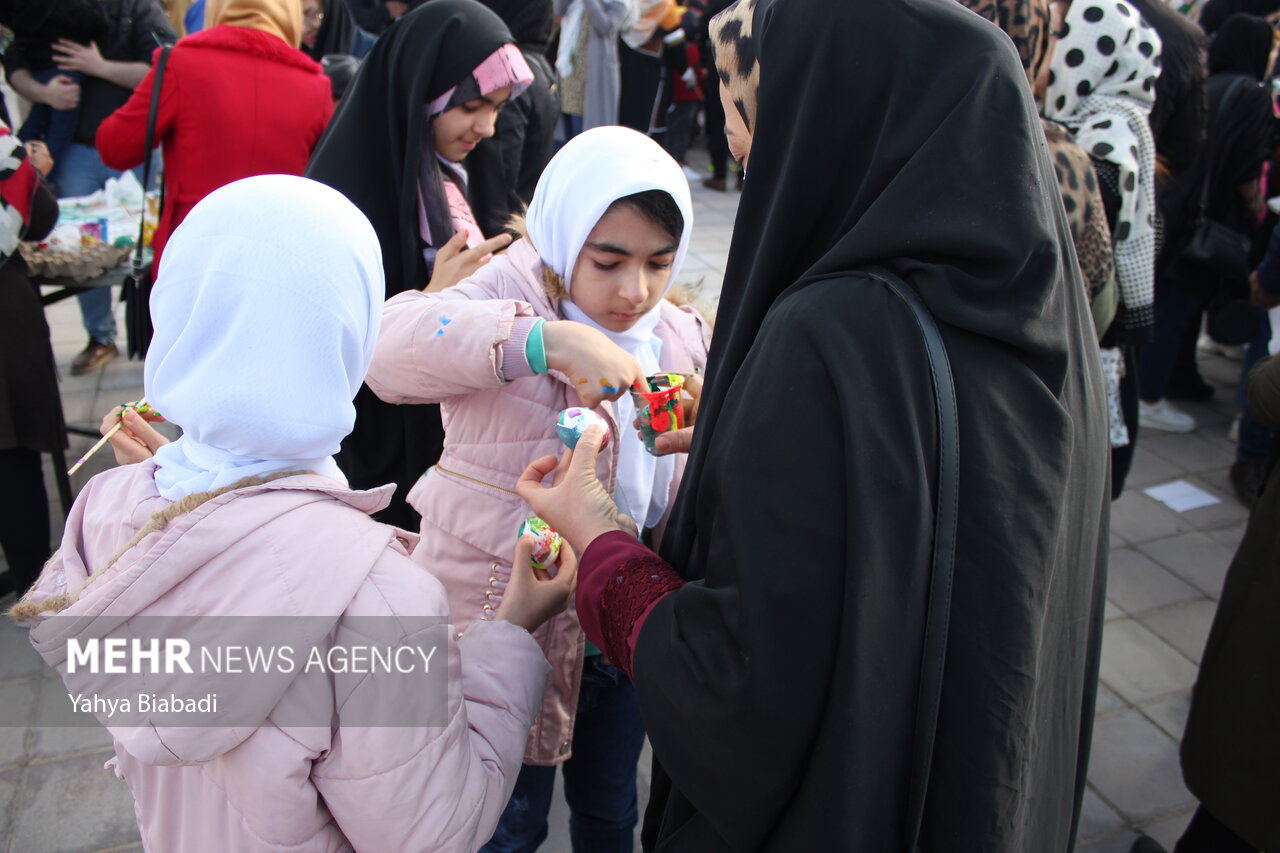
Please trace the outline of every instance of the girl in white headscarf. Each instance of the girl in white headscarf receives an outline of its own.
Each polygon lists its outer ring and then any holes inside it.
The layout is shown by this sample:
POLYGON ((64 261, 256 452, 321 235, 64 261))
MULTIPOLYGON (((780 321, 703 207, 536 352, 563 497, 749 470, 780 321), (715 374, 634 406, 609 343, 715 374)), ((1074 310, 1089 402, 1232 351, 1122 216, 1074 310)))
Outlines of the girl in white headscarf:
POLYGON ((304 178, 275 175, 235 181, 203 198, 176 230, 150 302, 156 332, 145 366, 146 397, 185 433, 147 458, 97 475, 82 490, 68 518, 61 547, 11 616, 32 623, 31 642, 74 694, 95 695, 94 711, 114 736, 114 768, 133 790, 142 841, 148 849, 187 853, 209 848, 208 835, 192 828, 217 826, 226 849, 253 851, 411 850, 472 851, 489 839, 506 803, 549 668, 530 632, 564 607, 573 587, 574 557, 563 557, 559 577, 539 583, 530 565, 531 537, 520 542, 509 592, 495 620, 455 633, 441 583, 409 559, 413 538, 368 517, 388 502, 392 488, 349 490, 331 457, 354 422, 353 400, 373 354, 385 288, 378 239, 367 218, 338 191, 304 178), (141 664, 103 674, 68 661, 68 645, 106 638, 157 636, 192 637, 192 666, 157 671, 141 664), (313 668, 310 654, 395 648, 399 675, 405 648, 418 655, 421 640, 440 652, 447 666, 420 669, 411 689, 384 668, 313 668), (270 656, 253 668, 196 665, 196 657, 249 641, 270 656), (207 692, 213 703, 183 711, 141 702, 139 694, 201 698, 207 692))
MULTIPOLYGON (((688 184, 678 164, 653 140, 623 127, 591 129, 569 141, 552 159, 537 186, 527 219, 527 236, 463 283, 440 293, 405 292, 388 301, 368 384, 385 402, 441 403, 446 433, 442 457, 410 493, 409 502, 422 516, 423 540, 415 556, 442 571, 456 624, 489 619, 501 601, 510 570, 507 558, 518 527, 531 511, 515 493, 516 480, 530 460, 563 448, 553 428, 561 409, 588 406, 607 420, 613 441, 601 456, 601 479, 642 529, 660 534, 683 467, 683 457, 648 454, 631 425, 636 413, 626 389, 641 378, 658 372, 699 373, 705 363, 709 329, 698 313, 664 299, 685 257, 693 221, 688 184)), ((643 738, 631 683, 592 648, 586 649, 576 616, 571 611, 550 621, 538 635, 553 666, 552 679, 526 751, 526 765, 490 851, 515 849, 544 832, 555 765, 564 763, 570 811, 608 816, 605 827, 578 820, 576 850, 617 849, 631 835, 636 816, 634 769, 643 738)))

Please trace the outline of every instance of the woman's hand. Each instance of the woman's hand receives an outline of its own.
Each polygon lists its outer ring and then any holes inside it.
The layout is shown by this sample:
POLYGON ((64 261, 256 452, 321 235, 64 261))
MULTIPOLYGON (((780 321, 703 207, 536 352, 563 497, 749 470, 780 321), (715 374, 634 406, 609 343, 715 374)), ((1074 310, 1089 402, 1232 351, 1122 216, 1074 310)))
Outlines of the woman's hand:
POLYGON ((118 464, 123 465, 143 461, 150 458, 169 441, 132 409, 117 406, 104 417, 100 426, 100 434, 105 435, 119 423, 124 424, 109 440, 118 464))
POLYGON ((549 321, 543 327, 543 339, 548 367, 562 372, 570 379, 582 405, 592 409, 604 400, 615 400, 627 392, 630 386, 644 379, 645 374, 638 361, 597 329, 575 321, 549 321))
POLYGON ((492 253, 508 246, 512 241, 512 235, 504 233, 485 241, 470 249, 466 248, 467 235, 465 231, 458 231, 437 252, 430 281, 423 292, 434 293, 448 289, 473 274, 481 267, 488 262, 492 253))
POLYGON ((565 610, 575 590, 577 575, 577 561, 574 552, 567 544, 562 545, 554 577, 546 570, 533 568, 531 558, 535 537, 527 534, 517 541, 511 575, 506 591, 495 615, 497 619, 509 621, 524 628, 531 633, 552 617, 565 610))
POLYGON ((581 552, 598 536, 614 530, 623 530, 634 536, 639 535, 635 521, 621 512, 597 477, 596 464, 604 433, 600 425, 592 425, 583 433, 575 449, 567 450, 559 461, 553 456, 542 457, 528 466, 517 483, 516 491, 530 506, 535 514, 542 518, 581 552), (546 489, 541 483, 549 474, 554 474, 552 487, 546 489))

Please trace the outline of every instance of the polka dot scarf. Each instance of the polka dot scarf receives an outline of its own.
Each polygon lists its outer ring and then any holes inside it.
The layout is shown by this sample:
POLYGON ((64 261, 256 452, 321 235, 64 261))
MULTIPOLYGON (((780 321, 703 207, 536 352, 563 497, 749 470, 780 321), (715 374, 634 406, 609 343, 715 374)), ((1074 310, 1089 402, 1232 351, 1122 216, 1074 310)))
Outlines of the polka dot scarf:
POLYGON ((1055 48, 1045 106, 1045 115, 1070 127, 1082 147, 1095 158, 1115 164, 1119 171, 1121 208, 1112 233, 1121 301, 1116 320, 1128 334, 1151 328, 1153 320, 1154 269, 1156 242, 1154 177, 1156 148, 1147 121, 1155 99, 1155 84, 1160 72, 1161 41, 1132 5, 1122 0, 1074 0, 1067 14, 1063 35, 1055 48))

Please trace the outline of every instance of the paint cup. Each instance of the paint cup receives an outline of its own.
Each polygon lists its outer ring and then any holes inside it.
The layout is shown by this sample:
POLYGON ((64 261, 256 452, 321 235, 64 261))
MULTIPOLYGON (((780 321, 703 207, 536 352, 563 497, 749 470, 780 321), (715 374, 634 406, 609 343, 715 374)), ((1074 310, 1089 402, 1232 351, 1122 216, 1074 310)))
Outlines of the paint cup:
POLYGON ((630 390, 636 409, 641 438, 648 452, 654 455, 664 455, 654 447, 656 438, 663 433, 683 428, 684 415, 681 394, 685 378, 679 374, 661 373, 647 377, 644 381, 649 390, 641 390, 633 386, 630 390))

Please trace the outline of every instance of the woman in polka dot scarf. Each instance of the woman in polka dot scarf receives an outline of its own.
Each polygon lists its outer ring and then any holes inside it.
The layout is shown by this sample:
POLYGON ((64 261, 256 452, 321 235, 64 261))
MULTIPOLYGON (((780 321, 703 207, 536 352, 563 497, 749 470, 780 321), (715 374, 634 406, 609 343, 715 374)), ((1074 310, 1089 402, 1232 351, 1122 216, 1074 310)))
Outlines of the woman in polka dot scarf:
POLYGON ((1121 207, 1113 229, 1117 275, 1122 299, 1115 321, 1124 332, 1127 343, 1140 344, 1149 338, 1153 320, 1154 267, 1156 242, 1154 176, 1156 147, 1147 121, 1155 100, 1155 84, 1160 72, 1161 43, 1158 35, 1125 0, 1075 0, 1070 7, 1054 54, 1045 105, 1045 115, 1070 127, 1080 144, 1092 157, 1117 165, 1121 207))

